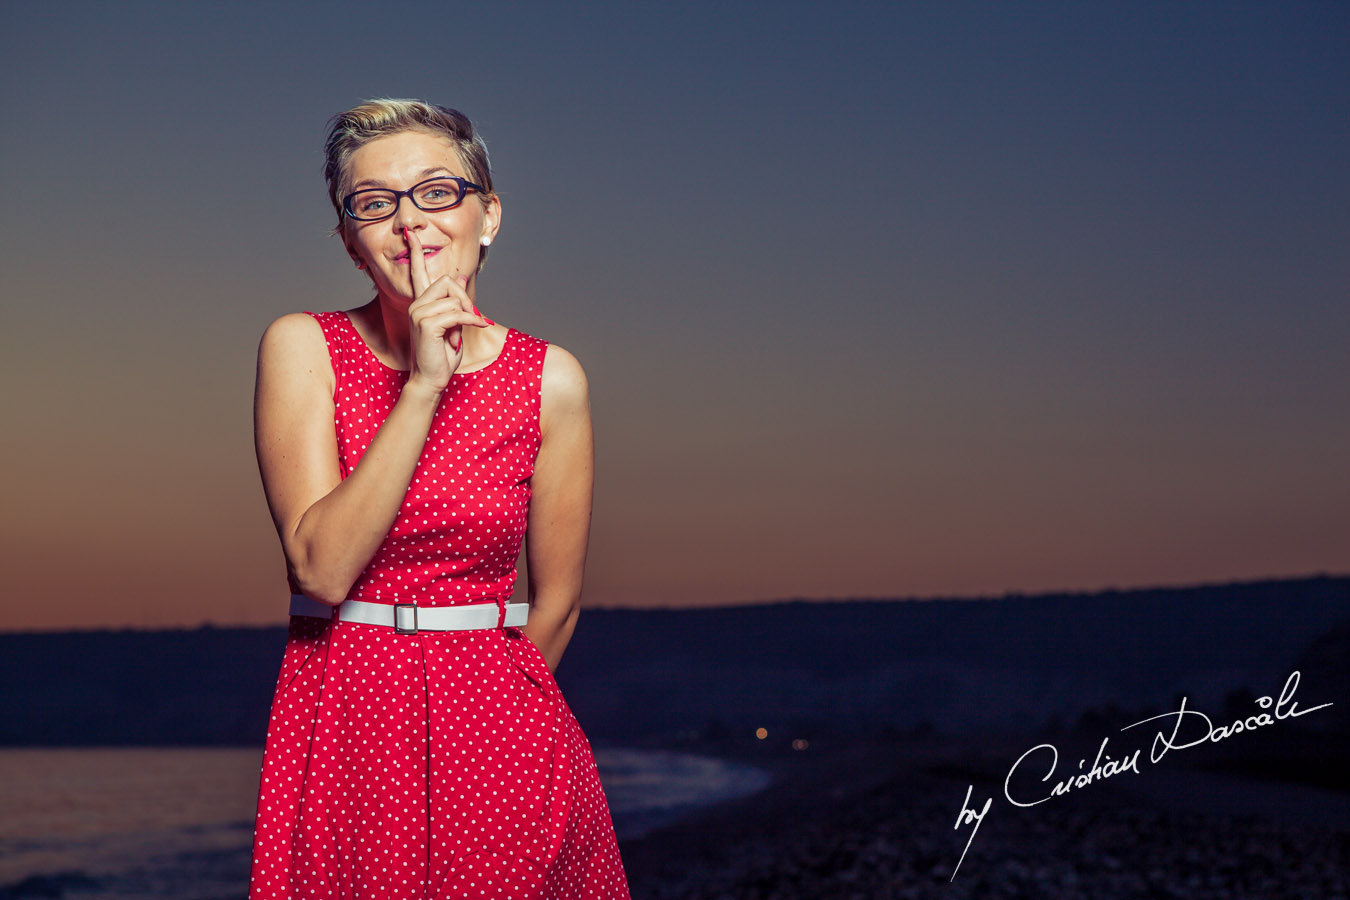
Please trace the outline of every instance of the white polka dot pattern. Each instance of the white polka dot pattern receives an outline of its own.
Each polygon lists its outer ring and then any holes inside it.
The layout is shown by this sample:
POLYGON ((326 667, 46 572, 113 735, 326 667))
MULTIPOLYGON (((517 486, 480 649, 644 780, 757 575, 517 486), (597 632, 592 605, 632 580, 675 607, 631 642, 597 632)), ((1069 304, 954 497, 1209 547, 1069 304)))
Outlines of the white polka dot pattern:
MULTIPOLYGON (((403 635, 379 626, 293 616, 269 722, 255 828, 249 900, 491 898, 554 900, 629 898, 629 891, 591 747, 536 647, 517 627, 403 635)), ((497 360, 480 370, 452 375, 394 527, 348 596, 379 602, 413 600, 423 605, 452 605, 509 597, 530 501, 530 478, 539 446, 539 385, 546 342, 512 329, 497 360)), ((311 313, 324 329, 336 378, 336 436, 343 478, 354 468, 399 395, 407 375, 383 365, 366 346, 344 312, 311 313)))

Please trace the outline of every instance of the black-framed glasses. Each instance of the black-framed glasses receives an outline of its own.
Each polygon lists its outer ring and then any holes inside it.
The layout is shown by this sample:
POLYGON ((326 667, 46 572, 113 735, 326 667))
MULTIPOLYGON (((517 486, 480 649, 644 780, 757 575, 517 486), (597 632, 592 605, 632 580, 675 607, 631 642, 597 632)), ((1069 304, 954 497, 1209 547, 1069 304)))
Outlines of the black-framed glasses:
POLYGON ((482 187, 461 177, 445 175, 436 177, 420 183, 405 191, 380 188, 358 190, 345 196, 342 201, 342 207, 346 215, 354 220, 370 222, 383 220, 393 216, 402 197, 406 196, 420 209, 428 212, 441 211, 457 207, 470 191, 484 191, 482 187))

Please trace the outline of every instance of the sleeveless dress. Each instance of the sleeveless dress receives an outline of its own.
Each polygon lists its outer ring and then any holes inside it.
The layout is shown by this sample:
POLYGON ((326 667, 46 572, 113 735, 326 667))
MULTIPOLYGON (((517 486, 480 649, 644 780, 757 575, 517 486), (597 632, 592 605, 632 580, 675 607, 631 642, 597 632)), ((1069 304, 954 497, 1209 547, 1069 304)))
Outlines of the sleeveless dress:
MULTIPOLYGON (((536 645, 517 627, 403 634, 381 626, 293 615, 273 700, 261 772, 251 871, 249 900, 422 900, 428 898, 497 898, 553 900, 629 898, 629 891, 593 752, 536 645)), ((393 527, 347 596, 375 602, 414 601, 423 607, 505 601, 512 592, 531 494, 531 474, 540 444, 539 411, 542 364, 547 342, 511 328, 498 359, 480 370, 452 375, 393 527)), ((408 375, 379 362, 343 311, 312 313, 324 331, 335 376, 335 433, 343 478, 352 472, 400 394, 408 375)))

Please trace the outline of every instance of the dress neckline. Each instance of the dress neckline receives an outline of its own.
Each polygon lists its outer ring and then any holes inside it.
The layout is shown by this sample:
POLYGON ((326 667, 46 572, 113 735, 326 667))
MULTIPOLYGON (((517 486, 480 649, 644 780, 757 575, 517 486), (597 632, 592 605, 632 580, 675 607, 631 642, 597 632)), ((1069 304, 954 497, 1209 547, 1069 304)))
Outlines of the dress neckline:
MULTIPOLYGON (((392 373, 406 377, 410 374, 409 370, 397 369, 388 365, 381 360, 361 335, 350 315, 345 311, 338 311, 342 320, 364 350, 366 355, 386 371, 392 373)), ((456 371, 450 376, 454 378, 466 378, 474 376, 491 368, 507 354, 517 330, 508 326, 508 330, 501 350, 496 357, 480 368, 467 372, 456 371)))

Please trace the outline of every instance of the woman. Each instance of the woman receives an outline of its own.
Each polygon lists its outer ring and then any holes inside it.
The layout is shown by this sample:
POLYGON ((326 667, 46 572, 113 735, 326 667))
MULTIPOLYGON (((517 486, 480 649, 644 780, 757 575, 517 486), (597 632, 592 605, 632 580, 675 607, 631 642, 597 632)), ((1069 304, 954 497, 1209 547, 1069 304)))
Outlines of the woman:
POLYGON ((485 318, 475 306, 478 273, 502 220, 484 145, 462 113, 416 101, 379 99, 334 117, 327 145, 326 178, 346 253, 372 280, 377 296, 357 310, 283 315, 267 328, 260 344, 255 405, 256 448, 265 492, 286 558, 292 597, 289 637, 273 701, 257 810, 250 898, 627 898, 628 889, 592 751, 552 677, 577 621, 591 510, 593 452, 586 377, 566 350, 485 318), (528 532, 529 603, 509 603, 521 541, 528 532))

